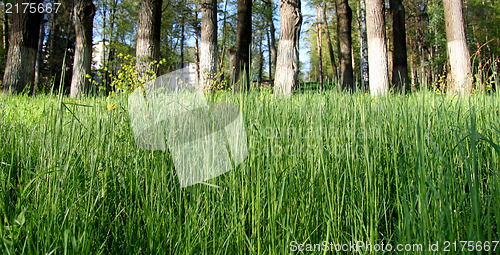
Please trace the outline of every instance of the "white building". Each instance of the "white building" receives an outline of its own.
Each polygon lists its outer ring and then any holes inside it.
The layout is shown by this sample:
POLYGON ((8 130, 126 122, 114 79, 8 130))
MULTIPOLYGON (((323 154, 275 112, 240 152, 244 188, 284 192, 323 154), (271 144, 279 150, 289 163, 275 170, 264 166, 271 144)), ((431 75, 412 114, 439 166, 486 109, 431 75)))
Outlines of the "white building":
POLYGON ((106 59, 108 55, 107 48, 106 48, 109 43, 108 39, 103 41, 102 40, 97 43, 93 45, 92 64, 92 68, 93 70, 97 70, 103 68, 104 66, 105 59, 106 59))

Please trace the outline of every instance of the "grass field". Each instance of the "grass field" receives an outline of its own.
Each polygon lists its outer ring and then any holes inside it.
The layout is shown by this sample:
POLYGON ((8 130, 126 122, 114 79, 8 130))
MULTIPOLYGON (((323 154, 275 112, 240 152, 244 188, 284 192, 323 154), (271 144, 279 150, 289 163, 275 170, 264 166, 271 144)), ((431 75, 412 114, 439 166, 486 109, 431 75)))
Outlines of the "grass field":
MULTIPOLYGON (((306 92, 287 98, 274 98, 270 92, 254 92, 248 95, 218 94, 211 99, 217 102, 232 102, 240 106, 244 116, 249 153, 245 161, 235 169, 210 181, 219 188, 198 184, 181 190, 169 152, 140 150, 136 147, 129 123, 126 98, 118 96, 113 98, 85 97, 78 100, 53 96, 24 96, 0 97, 0 234, 1 240, 0 253, 9 254, 25 253, 82 254, 110 253, 167 254, 285 254, 296 248, 295 244, 313 244, 325 241, 341 244, 360 241, 375 245, 422 244, 425 253, 429 243, 438 243, 442 252, 446 241, 481 241, 480 246, 491 254, 499 254, 500 245, 493 252, 494 241, 500 240, 500 125, 500 96, 473 95, 469 100, 423 92, 411 95, 374 98, 362 93, 352 95, 331 92, 306 92)), ((462 246, 459 242, 455 247, 461 252, 462 246)), ((360 248, 359 253, 371 253, 360 248)))

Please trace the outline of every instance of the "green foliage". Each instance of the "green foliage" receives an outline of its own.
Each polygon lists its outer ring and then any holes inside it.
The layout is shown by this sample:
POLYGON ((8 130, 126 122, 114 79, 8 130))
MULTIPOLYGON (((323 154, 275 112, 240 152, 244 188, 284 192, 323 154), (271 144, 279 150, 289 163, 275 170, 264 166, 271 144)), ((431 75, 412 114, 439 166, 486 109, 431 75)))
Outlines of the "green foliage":
MULTIPOLYGON (((138 76, 136 66, 136 58, 132 56, 128 55, 124 55, 120 53, 117 58, 120 59, 120 66, 116 73, 116 77, 113 78, 110 85, 114 92, 123 92, 128 93, 134 91, 136 88, 143 87, 146 82, 150 80, 155 79, 157 74, 156 70, 158 70, 165 62, 165 60, 156 61, 152 61, 149 65, 148 71, 144 75, 138 76)), ((106 84, 99 83, 91 77, 87 75, 87 77, 94 87, 96 87, 101 90, 106 90, 106 84)), ((105 68, 97 73, 99 80, 105 80, 106 73, 110 70, 105 68)))
MULTIPOLYGON (((222 91, 228 89, 230 89, 229 82, 229 81, 225 75, 225 71, 223 67, 217 74, 213 75, 212 79, 211 80, 210 85, 208 89, 210 91, 222 91)), ((206 73, 202 75, 208 75, 208 73, 206 73)))

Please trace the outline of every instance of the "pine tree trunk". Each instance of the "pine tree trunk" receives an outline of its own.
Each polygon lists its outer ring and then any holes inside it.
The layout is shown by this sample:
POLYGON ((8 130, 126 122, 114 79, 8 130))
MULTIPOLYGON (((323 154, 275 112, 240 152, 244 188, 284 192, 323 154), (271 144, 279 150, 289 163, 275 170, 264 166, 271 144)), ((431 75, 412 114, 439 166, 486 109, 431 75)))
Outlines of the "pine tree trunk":
POLYGON ((35 68, 34 82, 32 90, 32 95, 35 95, 36 91, 36 86, 40 85, 41 79, 41 72, 43 61, 43 43, 45 39, 45 22, 42 16, 41 24, 40 22, 39 39, 38 44, 36 61, 35 68))
POLYGON ((59 31, 56 25, 56 20, 57 14, 53 12, 50 16, 49 32, 47 40, 48 58, 48 74, 51 79, 55 76, 55 64, 52 62, 56 60, 53 58, 55 51, 56 48, 55 41, 58 35, 57 35, 59 31))
POLYGON ((405 10, 401 0, 390 0, 390 5, 392 17, 393 39, 394 48, 392 58, 393 56, 393 65, 392 80, 397 91, 402 92, 409 92, 408 72, 407 55, 406 39, 405 18, 405 10))
POLYGON ((269 77, 270 80, 273 80, 272 70, 276 70, 277 53, 276 40, 275 36, 276 30, 274 25, 273 16, 273 4, 272 0, 268 0, 263 2, 267 5, 268 18, 268 22, 270 31, 269 32, 270 38, 269 42, 271 43, 269 44, 270 50, 270 56, 269 77))
POLYGON ((180 63, 181 68, 184 68, 185 66, 184 52, 185 34, 185 26, 186 28, 185 20, 184 15, 185 17, 184 5, 186 4, 185 1, 186 0, 182 0, 182 10, 180 15, 181 17, 180 26, 181 24, 181 34, 180 43, 181 65, 180 63))
POLYGON ((8 39, 9 31, 9 16, 5 11, 3 12, 2 12, 4 16, 3 25, 3 30, 2 28, 3 33, 2 38, 3 36, 3 47, 4 49, 8 49, 9 47, 8 39))
POLYGON ((372 95, 384 95, 388 93, 389 86, 388 75, 388 67, 387 52, 385 31, 384 2, 383 0, 366 0, 367 22, 368 55, 369 63, 370 91, 372 95))
POLYGON ((271 84, 272 76, 272 72, 273 68, 272 61, 272 55, 271 44, 270 31, 269 26, 266 32, 266 34, 268 45, 268 59, 270 60, 269 63, 268 67, 269 77, 269 81, 271 84))
POLYGON ((417 88, 417 70, 416 70, 414 61, 413 54, 410 54, 410 64, 411 80, 411 84, 412 92, 416 92, 417 88))
POLYGON ((321 92, 323 89, 323 66, 322 61, 323 63, 322 54, 322 34, 321 13, 321 6, 317 6, 316 14, 317 16, 317 22, 316 26, 317 34, 317 40, 319 69, 319 88, 321 92))
POLYGON ((258 89, 260 89, 262 85, 263 72, 264 62, 264 52, 262 48, 262 45, 264 40, 263 35, 263 31, 260 31, 260 37, 258 43, 258 49, 259 53, 258 60, 258 75, 257 79, 258 85, 258 89))
POLYGON ((162 0, 141 0, 140 5, 139 18, 139 22, 137 30, 136 59, 136 67, 139 79, 148 79, 149 76, 157 71, 150 65, 154 61, 158 61, 160 57, 160 49, 161 17, 162 0))
MULTIPOLYGON (((195 29, 195 57, 197 76, 198 81, 200 78, 200 58, 199 39, 200 28, 201 29, 198 25, 196 25, 195 29)), ((199 20, 198 15, 198 5, 196 2, 195 7, 196 11, 195 12, 195 24, 199 24, 198 23, 199 20)))
POLYGON ((446 28, 448 54, 451 70, 451 81, 450 92, 459 94, 462 96, 468 96, 472 91, 472 87, 470 55, 465 35, 464 22, 462 11, 462 0, 443 0, 444 7, 446 28))
POLYGON ((355 88, 353 78, 352 55, 351 47, 352 47, 351 27, 352 21, 352 11, 348 3, 348 0, 337 0, 337 14, 339 26, 339 38, 341 55, 340 56, 340 72, 341 78, 342 90, 348 90, 355 93, 355 88))
POLYGON ((72 81, 71 80, 70 96, 74 98, 86 93, 88 93, 90 82, 86 76, 90 74, 91 70, 92 50, 92 38, 93 20, 96 9, 91 0, 75 0, 74 7, 75 30, 76 34, 76 41, 72 81))
POLYGON ((338 5, 336 0, 335 1, 335 7, 336 25, 336 38, 337 42, 336 46, 337 55, 339 59, 339 64, 336 71, 338 76, 341 82, 341 78, 342 74, 340 70, 341 64, 341 58, 342 52, 341 54, 340 39, 340 28, 338 10, 338 5))
MULTIPOLYGON (((42 14, 37 12, 33 13, 28 12, 24 13, 21 11, 19 12, 13 12, 12 23, 12 30, 10 35, 8 53, 3 81, 3 91, 6 93, 19 93, 23 91, 28 84, 33 84, 34 80, 34 71, 39 38, 39 30, 42 17, 42 14)), ((23 0, 16 0, 16 4, 22 6, 23 0)), ((42 0, 32 1, 32 3, 40 4, 42 0)))
POLYGON ((117 36, 114 30, 118 0, 113 0, 112 5, 110 12, 110 18, 109 27, 110 35, 108 47, 108 51, 106 63, 107 71, 105 72, 106 86, 107 91, 111 91, 114 89, 111 85, 112 81, 112 76, 113 78, 117 71, 115 60, 116 48, 111 44, 116 41, 116 36, 117 36), (114 33, 114 38, 113 36, 114 33))
MULTIPOLYGON (((228 50, 226 49, 227 41, 228 36, 226 36, 227 32, 227 23, 228 25, 227 18, 227 12, 228 14, 227 8, 229 0, 225 0, 224 9, 223 13, 224 13, 222 25, 222 39, 221 43, 222 47, 218 60, 219 58, 219 70, 224 70, 224 63, 226 59, 226 54, 228 50)), ((233 65, 230 62, 228 69, 233 65)), ((219 80, 224 77, 219 76, 218 78, 219 80)), ((225 74, 221 71, 221 74, 223 75, 225 74)))
POLYGON ((360 0, 359 18, 361 43, 360 52, 361 59, 360 60, 361 85, 364 90, 369 91, 369 72, 368 49, 367 35, 366 18, 366 4, 365 0, 360 0))
POLYGON ((234 85, 233 91, 237 92, 250 89, 250 77, 249 73, 250 63, 249 53, 250 49, 250 45, 252 38, 252 0, 238 0, 238 15, 237 34, 235 48, 235 60, 232 67, 231 74, 231 80, 234 85), (241 72, 244 72, 242 76, 241 72))
POLYGON ((298 77, 299 73, 299 39, 302 22, 301 5, 301 0, 280 0, 280 18, 281 22, 280 37, 275 75, 275 79, 274 94, 279 95, 290 95, 294 89, 298 89, 299 83, 298 77))
POLYGON ((327 6, 325 0, 323 0, 323 20, 326 30, 325 28, 327 39, 327 44, 330 58, 330 62, 332 66, 333 78, 335 81, 338 80, 337 70, 337 66, 335 60, 335 56, 333 48, 329 30, 328 19, 326 15, 326 10, 327 6))
POLYGON ((201 88, 205 93, 211 86, 217 73, 217 62, 218 58, 217 39, 217 0, 203 0, 201 7, 202 12, 201 31, 200 63, 201 88))
POLYGON ((199 43, 199 38, 198 31, 196 31, 195 34, 195 55, 196 69, 198 81, 200 78, 200 60, 199 43))

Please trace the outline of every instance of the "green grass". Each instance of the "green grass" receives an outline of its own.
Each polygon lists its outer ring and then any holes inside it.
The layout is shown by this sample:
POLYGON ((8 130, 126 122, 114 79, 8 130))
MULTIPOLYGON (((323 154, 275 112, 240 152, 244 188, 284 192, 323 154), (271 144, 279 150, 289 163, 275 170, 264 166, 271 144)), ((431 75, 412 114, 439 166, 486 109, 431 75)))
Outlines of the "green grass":
POLYGON ((406 244, 421 243, 426 250, 429 242, 440 242, 440 250, 444 241, 487 241, 500 240, 500 162, 499 97, 476 95, 469 100, 423 92, 412 95, 375 98, 361 93, 352 95, 329 91, 324 93, 307 92, 288 98, 274 98, 267 92, 244 95, 218 94, 212 100, 239 104, 243 112, 247 134, 249 154, 244 163, 231 171, 210 181, 221 188, 198 184, 181 190, 169 152, 140 150, 135 145, 128 118, 126 98, 83 98, 78 101, 67 98, 40 96, 32 98, 24 96, 0 97, 0 253, 13 254, 21 253, 88 254, 102 253, 177 254, 290 254, 291 241, 312 244, 326 241, 343 244, 352 241, 363 241, 375 244, 406 244), (108 110, 108 105, 118 105, 115 109, 108 110))

